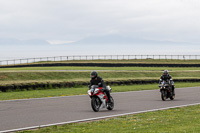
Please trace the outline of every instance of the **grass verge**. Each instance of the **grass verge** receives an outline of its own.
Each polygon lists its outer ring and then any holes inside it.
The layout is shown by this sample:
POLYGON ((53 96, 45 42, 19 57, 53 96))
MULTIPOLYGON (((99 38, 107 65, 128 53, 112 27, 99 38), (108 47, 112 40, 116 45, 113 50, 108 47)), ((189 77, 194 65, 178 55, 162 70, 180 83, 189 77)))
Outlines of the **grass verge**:
POLYGON ((6 72, 23 71, 31 71, 29 70, 34 71, 34 70, 36 71, 41 70, 39 71, 45 70, 43 71, 62 70, 86 70, 90 71, 95 70, 119 70, 117 71, 121 70, 134 71, 162 71, 166 69, 170 71, 179 71, 196 70, 200 70, 200 68, 198 67, 82 67, 72 66, 74 67, 68 66, 59 66, 55 67, 51 66, 53 67, 27 67, 11 68, 0 68, 1 73, 2 72, 4 71, 6 72))
POLYGON ((57 70, 86 70, 90 71, 95 70, 119 70, 117 71, 121 70, 134 71, 162 71, 166 69, 170 71, 179 71, 196 70, 200 70, 200 67, 82 67, 72 66, 74 67, 66 66, 58 66, 56 67, 27 67, 11 68, 0 68, 0 71, 3 72, 3 71, 6 72, 24 71, 38 71, 38 70, 42 71, 42 70, 46 71, 50 70, 48 71, 57 70))
POLYGON ((96 121, 83 123, 79 123, 67 124, 60 126, 53 126, 37 130, 27 131, 22 131, 18 133, 45 133, 49 132, 54 133, 68 132, 73 133, 85 133, 83 132, 91 133, 96 132, 101 133, 103 132, 108 133, 123 133, 121 132, 130 133, 134 132, 141 133, 145 133, 149 132, 158 133, 175 133, 179 132, 183 133, 190 132, 196 133, 200 132, 200 105, 195 105, 197 106, 190 106, 182 108, 177 108, 159 111, 143 113, 139 114, 123 116, 114 118, 96 121))
MULTIPOLYGON (((19 81, 19 82, 24 81, 33 80, 31 81, 56 80, 65 81, 79 79, 85 80, 84 79, 90 80, 90 71, 86 72, 85 71, 69 72, 64 72, 60 71, 62 72, 0 72, 0 84, 4 82, 4 81, 8 82, 9 81, 19 81)), ((151 78, 153 77, 159 79, 162 73, 162 71, 119 71, 99 71, 99 76, 103 77, 105 79, 126 78, 124 79, 131 78, 151 78)), ((182 78, 180 77, 189 78, 200 78, 200 71, 186 71, 182 72, 178 71, 173 71, 169 73, 171 74, 173 78, 182 78)))
MULTIPOLYGON (((64 96, 81 95, 86 95, 87 93, 88 88, 86 87, 79 87, 75 88, 65 88, 53 89, 37 90, 23 91, 5 92, 0 92, 0 100, 6 100, 23 99, 36 98, 47 97, 64 96)), ((147 84, 145 85, 127 85, 115 86, 111 86, 112 90, 112 92, 120 92, 133 91, 146 90, 150 90, 159 89, 158 86, 158 84, 147 84)), ((187 87, 200 87, 200 83, 196 82, 198 83, 176 83, 176 88, 187 87)))
POLYGON ((153 63, 157 64, 155 63, 170 64, 189 64, 187 63, 192 64, 199 64, 200 62, 200 60, 185 60, 169 59, 128 59, 130 60, 123 59, 115 60, 111 60, 107 59, 109 60, 99 59, 101 60, 76 60, 66 61, 68 60, 64 61, 58 61, 54 62, 50 61, 46 62, 37 62, 40 63, 153 63))

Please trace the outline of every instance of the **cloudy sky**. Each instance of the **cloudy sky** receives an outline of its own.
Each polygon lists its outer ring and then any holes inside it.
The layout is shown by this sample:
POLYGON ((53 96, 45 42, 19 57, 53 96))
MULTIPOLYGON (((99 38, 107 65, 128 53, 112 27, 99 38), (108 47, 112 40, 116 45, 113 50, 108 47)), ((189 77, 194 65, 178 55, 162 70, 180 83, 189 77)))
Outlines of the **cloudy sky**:
POLYGON ((78 55, 99 54, 151 54, 200 54, 200 0, 0 0, 0 60, 5 59, 16 58, 50 56, 78 55), (32 44, 33 47, 27 47, 19 46, 19 44, 32 44), (9 47, 8 43, 15 43, 17 47, 9 47), (124 45, 115 45, 119 42, 124 45), (142 42, 146 45, 137 45, 142 42), (43 48, 37 47, 42 44, 43 48), (108 45, 101 46, 107 43, 108 45), (57 44, 64 44, 62 45, 55 45, 57 44), (166 45, 168 43, 171 45, 166 45))
POLYGON ((0 0, 0 38, 14 38, 22 40, 37 39, 47 40, 52 43, 63 43, 81 40, 82 39, 95 36, 119 35, 121 36, 138 38, 150 40, 169 41, 179 42, 200 43, 200 0, 0 0))

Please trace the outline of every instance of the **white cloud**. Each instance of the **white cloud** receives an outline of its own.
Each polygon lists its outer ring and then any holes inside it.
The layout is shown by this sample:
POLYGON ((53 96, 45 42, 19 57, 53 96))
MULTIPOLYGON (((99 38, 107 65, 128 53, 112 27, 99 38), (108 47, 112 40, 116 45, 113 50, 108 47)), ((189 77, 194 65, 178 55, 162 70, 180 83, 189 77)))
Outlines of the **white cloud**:
POLYGON ((62 44, 72 43, 76 41, 61 40, 48 40, 49 43, 53 45, 57 45, 62 44))

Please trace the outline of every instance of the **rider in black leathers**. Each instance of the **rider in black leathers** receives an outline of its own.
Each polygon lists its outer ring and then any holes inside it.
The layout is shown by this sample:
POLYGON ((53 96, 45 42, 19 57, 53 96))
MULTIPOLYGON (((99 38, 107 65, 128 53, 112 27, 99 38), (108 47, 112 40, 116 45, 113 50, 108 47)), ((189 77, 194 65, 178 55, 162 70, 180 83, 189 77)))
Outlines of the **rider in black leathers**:
POLYGON ((168 70, 164 70, 163 75, 161 75, 159 83, 160 85, 161 81, 169 81, 172 86, 172 91, 174 95, 174 90, 175 88, 174 83, 172 79, 171 75, 169 75, 168 70))
POLYGON ((105 92, 108 98, 108 102, 110 103, 110 92, 106 87, 106 85, 102 78, 97 75, 99 74, 95 71, 92 71, 91 74, 91 78, 89 86, 89 89, 91 89, 91 86, 94 85, 99 85, 97 86, 102 87, 103 92, 105 92))

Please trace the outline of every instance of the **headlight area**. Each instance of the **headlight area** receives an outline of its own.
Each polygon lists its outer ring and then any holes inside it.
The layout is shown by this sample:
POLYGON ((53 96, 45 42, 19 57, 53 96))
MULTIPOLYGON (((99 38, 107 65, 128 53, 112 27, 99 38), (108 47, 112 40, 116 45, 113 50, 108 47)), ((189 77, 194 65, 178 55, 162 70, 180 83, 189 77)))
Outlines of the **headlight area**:
POLYGON ((94 94, 98 93, 99 89, 95 89, 94 93, 92 94, 94 94))
POLYGON ((91 95, 91 90, 88 90, 88 95, 92 96, 91 95))

